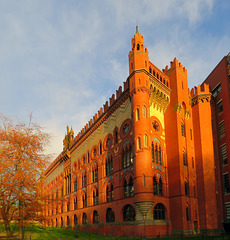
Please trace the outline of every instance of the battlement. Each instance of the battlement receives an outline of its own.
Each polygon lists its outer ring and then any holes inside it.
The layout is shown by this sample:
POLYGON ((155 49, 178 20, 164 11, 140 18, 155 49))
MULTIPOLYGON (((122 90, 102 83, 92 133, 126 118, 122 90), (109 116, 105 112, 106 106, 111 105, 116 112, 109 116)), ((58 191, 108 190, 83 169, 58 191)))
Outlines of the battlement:
POLYGON ((99 110, 89 121, 81 130, 75 137, 72 142, 71 145, 72 146, 90 129, 109 109, 114 103, 115 101, 119 99, 123 92, 124 92, 128 89, 128 80, 125 80, 127 81, 123 83, 123 91, 122 90, 122 86, 119 87, 117 91, 116 89, 116 97, 114 93, 109 99, 109 101, 106 101, 104 105, 99 110))
POLYGON ((203 94, 210 93, 210 91, 209 84, 203 83, 202 85, 198 85, 197 88, 195 85, 195 87, 191 89, 190 93, 191 97, 195 97, 197 95, 203 94))
POLYGON ((167 64, 166 66, 162 71, 166 73, 171 70, 172 70, 177 67, 178 68, 187 75, 187 69, 181 64, 182 63, 178 61, 176 57, 175 57, 173 61, 170 62, 170 69, 167 64))
POLYGON ((151 62, 149 60, 149 71, 151 74, 165 85, 168 87, 170 87, 169 84, 169 78, 166 74, 165 76, 165 73, 158 68, 151 62))

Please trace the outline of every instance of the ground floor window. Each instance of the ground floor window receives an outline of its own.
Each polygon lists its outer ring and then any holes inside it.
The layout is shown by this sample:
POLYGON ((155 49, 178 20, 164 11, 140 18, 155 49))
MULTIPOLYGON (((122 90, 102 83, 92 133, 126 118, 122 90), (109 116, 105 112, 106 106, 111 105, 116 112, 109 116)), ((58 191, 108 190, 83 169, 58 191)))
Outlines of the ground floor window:
POLYGON ((165 218, 165 208, 163 204, 159 203, 157 204, 156 205, 154 209, 153 216, 154 214, 154 219, 157 220, 164 220, 165 218))
POLYGON ((99 215, 97 211, 94 211, 93 216, 93 223, 99 223, 99 215))
POLYGON ((82 224, 87 224, 87 217, 86 213, 83 213, 82 218, 82 224))
POLYGON ((115 220, 115 216, 114 211, 110 208, 107 209, 106 218, 106 222, 114 222, 115 220))
POLYGON ((226 209, 226 219, 230 219, 230 203, 226 203, 225 205, 226 209))
POLYGON ((74 214, 74 224, 76 227, 77 223, 77 216, 78 215, 74 214))
POLYGON ((123 214, 123 221, 135 221, 135 210, 131 205, 127 205, 124 207, 123 214))
POLYGON ((70 226, 70 219, 68 215, 67 218, 67 226, 70 226))

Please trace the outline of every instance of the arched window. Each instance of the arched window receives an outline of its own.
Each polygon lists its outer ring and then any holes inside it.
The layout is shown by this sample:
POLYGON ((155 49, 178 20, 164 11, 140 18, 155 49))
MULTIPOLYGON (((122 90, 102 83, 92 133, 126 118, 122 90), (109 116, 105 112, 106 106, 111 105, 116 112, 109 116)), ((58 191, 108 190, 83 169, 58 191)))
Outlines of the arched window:
POLYGON ((110 208, 108 208, 106 214, 106 222, 114 222, 115 220, 115 216, 114 211, 110 208))
POLYGON ((94 211, 93 214, 93 223, 99 223, 99 215, 97 211, 94 211))
POLYGON ((68 215, 67 218, 67 226, 70 226, 70 219, 68 215))
POLYGON ((87 217, 86 213, 83 213, 82 218, 82 224, 87 224, 87 217))
POLYGON ((58 221, 56 217, 56 225, 54 226, 58 227, 58 221))
POLYGON ((93 205, 98 205, 98 189, 94 189, 93 194, 93 205))
POLYGON ((97 182, 98 180, 98 166, 96 162, 94 162, 92 170, 92 182, 97 182))
POLYGON ((141 148, 141 140, 139 136, 137 139, 137 149, 140 150, 141 148))
POLYGON ((123 214, 123 221, 135 221, 135 210, 131 205, 127 205, 124 207, 123 214))
POLYGON ((159 203, 154 207, 154 211, 153 214, 154 216, 154 220, 165 220, 165 208, 163 204, 159 203))
POLYGON ((77 196, 75 196, 74 199, 74 210, 78 209, 77 208, 77 196))
POLYGON ((70 202, 71 201, 67 200, 67 212, 70 211, 70 202))
POLYGON ((136 121, 140 120, 140 113, 138 107, 136 110, 136 121))
POLYGON ((142 108, 142 114, 143 118, 146 118, 147 117, 147 113, 146 108, 144 105, 142 108))
POLYGON ((158 164, 163 165, 162 150, 160 145, 156 144, 155 145, 152 141, 152 162, 158 164))
POLYGON ((153 179, 153 191, 154 195, 157 195, 162 196, 163 194, 163 182, 161 177, 159 180, 158 182, 156 176, 154 176, 153 179))
POLYGON ((137 50, 140 50, 140 46, 141 45, 137 44, 137 50))
POLYGON ((61 216, 61 229, 63 226, 63 218, 61 216))
POLYGON ((85 168, 82 173, 82 187, 85 187, 87 184, 87 180, 85 168))
POLYGON ((159 160, 159 164, 162 165, 163 164, 162 159, 161 147, 160 145, 158 150, 159 160))
POLYGON ((78 215, 74 214, 74 226, 78 225, 77 224, 77 216, 78 215))
POLYGON ((73 190, 74 192, 77 191, 77 181, 78 180, 74 181, 73 186, 73 190))
POLYGON ((82 196, 83 208, 87 207, 87 193, 85 192, 82 196))
POLYGON ((156 143, 155 148, 155 161, 158 165, 158 158, 159 156, 158 151, 158 147, 156 143))
POLYGON ((114 143, 117 144, 118 142, 118 131, 116 127, 114 135, 114 143))
POLYGON ((105 169, 106 176, 111 175, 113 172, 113 159, 111 153, 108 153, 106 158, 106 162, 105 169))
MULTIPOLYGON (((88 164, 90 161, 90 154, 88 150, 87 156, 88 164)), ((95 148, 94 150, 96 150, 95 148)))
POLYGON ((99 146, 99 155, 103 154, 102 153, 102 143, 100 141, 99 146))
POLYGON ((128 184, 125 178, 124 182, 124 197, 130 197, 134 195, 134 186, 133 179, 131 176, 128 180, 129 180, 128 184))
POLYGON ((133 164, 132 153, 131 143, 129 142, 125 142, 124 146, 123 144, 122 159, 122 167, 124 168, 128 167, 133 164))
POLYGON ((148 137, 145 133, 144 138, 144 147, 148 147, 148 137))
POLYGON ((113 200, 113 184, 108 184, 106 190, 106 196, 107 202, 109 202, 113 200))

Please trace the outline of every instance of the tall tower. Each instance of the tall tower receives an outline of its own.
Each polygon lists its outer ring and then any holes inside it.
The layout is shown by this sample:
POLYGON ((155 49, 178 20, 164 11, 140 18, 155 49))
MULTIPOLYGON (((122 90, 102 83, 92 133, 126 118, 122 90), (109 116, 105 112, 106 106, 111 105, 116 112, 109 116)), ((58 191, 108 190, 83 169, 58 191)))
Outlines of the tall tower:
POLYGON ((134 153, 134 170, 135 174, 134 185, 134 195, 137 212, 136 220, 138 221, 147 223, 153 220, 152 210, 155 200, 153 186, 153 180, 154 172, 157 168, 157 175, 164 185, 164 196, 167 196, 167 184, 165 167, 167 163, 166 159, 165 144, 164 119, 164 114, 169 102, 169 98, 170 91, 166 84, 168 85, 168 77, 150 62, 148 56, 148 50, 144 46, 144 37, 139 33, 138 26, 136 29, 136 33, 132 39, 132 49, 129 53, 129 70, 130 74, 128 79, 129 81, 130 96, 132 107, 133 133, 133 141, 135 146, 134 153), (153 164, 154 155, 158 159, 157 164, 153 164), (153 138, 155 142, 153 144, 153 138))
POLYGON ((172 229, 175 233, 182 230, 189 233, 198 228, 198 216, 197 193, 195 162, 194 140, 193 133, 193 128, 191 104, 188 87, 187 70, 176 58, 171 63, 170 69, 166 66, 164 71, 169 77, 170 81, 171 95, 171 99, 170 104, 165 114, 166 138, 168 166, 169 195, 170 201, 170 217, 172 225, 172 229))
MULTIPOLYGON (((135 178, 134 182, 135 204, 138 210, 137 216, 137 220, 143 220, 143 216, 145 218, 148 212, 152 209, 153 203, 153 194, 152 179, 151 152, 146 143, 145 135, 149 136, 150 130, 150 120, 147 116, 149 107, 150 91, 150 85, 149 78, 147 74, 148 64, 148 50, 144 46, 144 38, 139 32, 138 27, 136 27, 136 33, 132 39, 132 51, 129 52, 129 70, 130 74, 129 79, 130 97, 131 97, 134 139, 133 139, 135 147, 134 154, 134 164, 135 178)), ((148 142, 148 136, 146 141, 148 142)))
POLYGON ((197 189, 199 205, 199 211, 200 229, 213 229, 218 228, 217 200, 216 191, 215 165, 214 158, 213 138, 212 131, 211 106, 210 102, 211 100, 211 94, 209 90, 209 85, 204 83, 202 86, 198 86, 191 90, 192 103, 193 123, 194 129, 197 129, 194 131, 195 153, 196 162, 197 182, 197 189))

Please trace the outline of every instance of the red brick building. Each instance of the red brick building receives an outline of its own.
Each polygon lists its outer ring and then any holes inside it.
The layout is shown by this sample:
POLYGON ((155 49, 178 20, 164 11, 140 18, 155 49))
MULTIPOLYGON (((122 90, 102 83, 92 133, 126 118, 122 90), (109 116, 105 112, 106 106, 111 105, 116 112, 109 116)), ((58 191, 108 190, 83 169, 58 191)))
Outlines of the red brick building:
POLYGON ((214 142, 216 173, 217 184, 221 186, 221 191, 218 192, 219 218, 222 222, 226 230, 226 231, 230 232, 230 192, 229 177, 230 167, 229 163, 230 155, 230 53, 224 57, 206 79, 204 82, 209 84, 212 92, 213 100, 212 108, 213 122, 214 142))
POLYGON ((220 191, 216 182, 211 111, 211 95, 208 84, 196 87, 190 91, 188 87, 187 70, 176 58, 171 62, 170 67, 166 66, 162 71, 149 61, 148 52, 144 45, 144 37, 139 33, 138 28, 132 40, 131 50, 129 54, 129 75, 123 86, 118 89, 112 96, 74 138, 74 131, 68 128, 63 144, 63 150, 46 171, 46 181, 45 190, 47 194, 46 213, 49 219, 49 226, 68 227, 110 235, 149 236, 164 235, 184 233, 189 234, 194 233, 200 229, 219 229, 216 192, 220 191))

